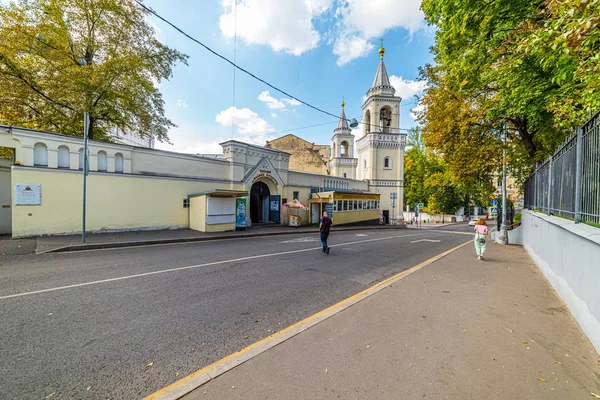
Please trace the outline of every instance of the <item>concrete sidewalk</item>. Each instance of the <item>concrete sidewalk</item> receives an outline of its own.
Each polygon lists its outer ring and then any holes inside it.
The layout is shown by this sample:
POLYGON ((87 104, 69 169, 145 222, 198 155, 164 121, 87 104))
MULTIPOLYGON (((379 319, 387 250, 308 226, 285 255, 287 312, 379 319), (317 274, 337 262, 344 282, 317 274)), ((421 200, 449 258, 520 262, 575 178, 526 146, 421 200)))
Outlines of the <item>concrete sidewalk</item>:
MULTIPOLYGON (((305 226, 296 228, 276 225, 249 228, 242 231, 235 231, 212 233, 206 233, 188 229, 166 230, 149 230, 122 232, 92 233, 86 235, 86 243, 82 243, 81 234, 77 235, 42 236, 36 238, 37 242, 36 253, 63 252, 105 248, 112 248, 175 243, 229 239, 248 237, 256 237, 289 234, 304 234, 317 232, 318 228, 305 226)), ((335 227, 335 231, 343 231, 373 229, 402 229, 401 225, 374 225, 370 226, 346 226, 335 227)))
POLYGON ((594 399, 593 393, 600 394, 600 358, 562 302, 522 248, 489 244, 485 262, 476 260, 472 243, 460 249, 270 349, 205 384, 185 396, 186 400, 209 399, 472 399, 594 399))

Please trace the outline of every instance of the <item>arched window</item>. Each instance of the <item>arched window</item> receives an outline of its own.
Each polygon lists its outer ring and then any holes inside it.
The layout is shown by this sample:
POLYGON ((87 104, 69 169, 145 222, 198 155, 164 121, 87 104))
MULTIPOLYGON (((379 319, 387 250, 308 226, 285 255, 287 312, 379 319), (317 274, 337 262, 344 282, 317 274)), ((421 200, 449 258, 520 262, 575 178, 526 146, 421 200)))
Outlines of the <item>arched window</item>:
POLYGON ((124 161, 123 156, 121 153, 117 153, 115 156, 115 172, 122 173, 124 170, 124 161))
POLYGON ((41 143, 36 143, 34 146, 34 165, 37 166, 47 166, 48 164, 48 154, 47 147, 45 144, 41 143))
POLYGON ((390 157, 385 157, 384 160, 384 168, 390 169, 392 168, 391 161, 390 157))
POLYGON ((370 110, 366 110, 364 120, 364 135, 368 134, 371 130, 371 119, 370 110))
POLYGON ((332 150, 332 154, 331 158, 337 157, 336 150, 336 146, 334 142, 333 144, 332 150))
POLYGON ((392 116, 393 112, 391 108, 388 106, 386 106, 380 109, 380 117, 381 123, 382 133, 390 133, 391 128, 392 116))
POLYGON ((97 157, 98 155, 98 171, 107 171, 107 156, 106 152, 102 151, 99 151, 97 157))
POLYGON ((66 146, 59 146, 58 149, 58 168, 70 168, 70 152, 68 147, 66 146))
POLYGON ((348 142, 346 141, 342 141, 341 144, 341 155, 344 156, 348 156, 348 142))

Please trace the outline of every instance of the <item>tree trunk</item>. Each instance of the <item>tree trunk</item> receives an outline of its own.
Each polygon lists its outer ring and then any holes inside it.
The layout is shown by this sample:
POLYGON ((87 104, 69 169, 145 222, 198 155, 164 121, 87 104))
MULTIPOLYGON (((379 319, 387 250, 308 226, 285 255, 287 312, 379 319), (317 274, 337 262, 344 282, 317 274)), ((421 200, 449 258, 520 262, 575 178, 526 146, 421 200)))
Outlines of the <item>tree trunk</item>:
POLYGON ((88 139, 93 140, 94 138, 94 126, 95 120, 90 114, 89 118, 88 135, 88 139))

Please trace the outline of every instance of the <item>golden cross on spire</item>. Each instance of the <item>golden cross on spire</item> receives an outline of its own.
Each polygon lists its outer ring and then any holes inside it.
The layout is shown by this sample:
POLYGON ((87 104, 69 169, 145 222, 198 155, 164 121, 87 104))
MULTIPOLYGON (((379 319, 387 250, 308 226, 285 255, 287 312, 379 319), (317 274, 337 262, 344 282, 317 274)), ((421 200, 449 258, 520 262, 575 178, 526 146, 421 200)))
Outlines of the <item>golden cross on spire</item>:
POLYGON ((381 42, 381 46, 379 50, 380 59, 383 59, 383 56, 385 52, 385 50, 383 46, 383 40, 385 39, 381 38, 380 40, 381 42))
POLYGON ((345 105, 345 103, 343 95, 342 97, 342 101, 341 106, 344 111, 345 105))

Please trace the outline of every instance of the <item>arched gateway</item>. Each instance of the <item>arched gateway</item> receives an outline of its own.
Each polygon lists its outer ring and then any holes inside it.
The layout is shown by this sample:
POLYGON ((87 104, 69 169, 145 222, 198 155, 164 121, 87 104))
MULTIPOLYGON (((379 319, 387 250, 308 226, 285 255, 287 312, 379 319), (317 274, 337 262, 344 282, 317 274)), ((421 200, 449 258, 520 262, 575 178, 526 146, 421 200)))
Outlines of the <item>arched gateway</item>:
POLYGON ((250 214, 252 223, 269 222, 270 189, 263 181, 257 181, 252 185, 250 193, 250 214))

